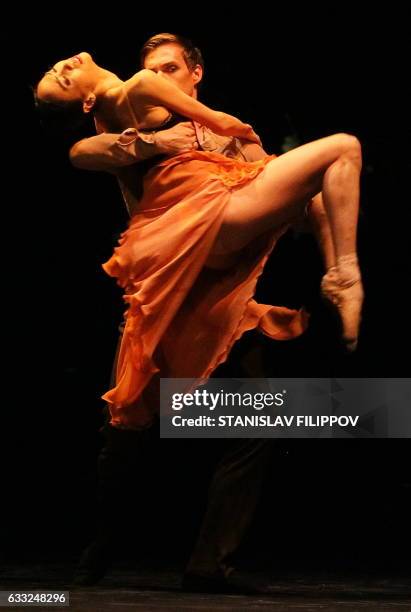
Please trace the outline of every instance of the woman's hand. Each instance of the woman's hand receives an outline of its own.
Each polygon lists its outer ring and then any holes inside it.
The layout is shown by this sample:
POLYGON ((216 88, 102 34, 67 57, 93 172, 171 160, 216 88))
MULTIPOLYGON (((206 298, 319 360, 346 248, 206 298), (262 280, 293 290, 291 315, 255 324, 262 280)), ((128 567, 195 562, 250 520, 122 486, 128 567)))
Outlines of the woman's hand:
POLYGON ((254 131, 251 125, 244 123, 236 117, 220 111, 213 111, 216 118, 214 125, 209 124, 209 127, 218 134, 240 138, 257 144, 262 145, 260 138, 254 131))
POLYGON ((242 136, 244 139, 262 146, 262 143, 260 138, 255 132, 251 125, 247 124, 245 124, 246 129, 244 131, 244 136, 242 136))

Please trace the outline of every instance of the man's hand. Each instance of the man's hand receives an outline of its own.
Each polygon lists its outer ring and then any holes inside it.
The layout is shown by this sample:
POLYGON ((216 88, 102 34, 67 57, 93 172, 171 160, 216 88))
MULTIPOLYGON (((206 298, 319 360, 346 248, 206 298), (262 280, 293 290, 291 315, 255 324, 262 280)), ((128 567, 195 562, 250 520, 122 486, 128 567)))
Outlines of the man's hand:
POLYGON ((153 144, 159 154, 163 154, 171 156, 196 149, 198 149, 198 144, 194 127, 191 122, 183 122, 171 128, 157 132, 154 136, 154 140, 153 144))

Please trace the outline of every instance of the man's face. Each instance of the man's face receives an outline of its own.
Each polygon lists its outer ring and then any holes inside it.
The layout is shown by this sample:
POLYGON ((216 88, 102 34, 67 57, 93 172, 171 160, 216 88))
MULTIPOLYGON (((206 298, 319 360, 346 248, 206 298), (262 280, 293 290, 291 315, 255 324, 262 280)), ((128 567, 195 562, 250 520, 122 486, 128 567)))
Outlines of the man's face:
POLYGON ((193 97, 197 96, 196 84, 201 81, 202 75, 202 68, 198 65, 191 71, 187 65, 184 56, 182 47, 176 43, 165 43, 148 53, 144 61, 144 68, 151 70, 161 75, 171 81, 187 94, 193 97))

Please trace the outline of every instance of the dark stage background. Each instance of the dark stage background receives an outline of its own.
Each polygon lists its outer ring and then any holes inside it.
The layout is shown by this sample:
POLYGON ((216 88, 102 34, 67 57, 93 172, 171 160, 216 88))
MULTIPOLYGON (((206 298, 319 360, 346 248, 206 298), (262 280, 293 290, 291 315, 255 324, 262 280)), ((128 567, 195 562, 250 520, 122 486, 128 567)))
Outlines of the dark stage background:
MULTIPOLYGON (((228 7, 192 6, 186 11, 153 9, 127 19, 110 11, 93 25, 77 6, 57 7, 47 15, 25 15, 25 25, 12 23, 3 35, 18 86, 7 94, 13 98, 13 113, 5 120, 11 131, 5 153, 11 163, 3 180, 5 298, 11 308, 3 323, 6 369, 3 381, 2 473, 3 495, 0 539, 6 560, 75 558, 92 534, 96 516, 96 457, 101 443, 98 430, 102 423, 101 394, 106 390, 123 308, 120 292, 101 270, 127 220, 116 180, 108 175, 78 171, 69 166, 66 143, 43 133, 34 112, 29 86, 55 61, 83 50, 91 51, 97 61, 125 78, 136 70, 140 45, 153 33, 170 30, 191 37, 204 52, 206 67, 201 99, 211 106, 234 114, 253 125, 262 138, 267 151, 279 153, 287 135, 304 142, 343 130, 360 137, 364 151, 359 246, 366 292, 363 327, 357 354, 346 356, 341 352, 334 324, 320 302, 318 290, 323 267, 315 243, 309 235, 287 234, 278 245, 257 288, 260 301, 293 306, 307 305, 313 316, 310 330, 297 341, 279 344, 262 337, 266 376, 311 377, 403 377, 409 375, 409 198, 410 156, 408 52, 400 15, 360 23, 356 15, 330 15, 325 27, 301 14, 270 17, 240 9, 235 22, 221 17, 228 7)), ((409 439, 349 440, 290 440, 276 444, 271 471, 256 520, 241 554, 245 564, 302 565, 407 565, 411 541, 411 448, 409 439)), ((119 528, 119 538, 130 543, 124 554, 163 560, 184 559, 190 549, 204 504, 211 458, 218 445, 212 441, 163 440, 154 446, 150 465, 144 464, 131 487, 135 492, 135 509, 119 528), (152 485, 144 492, 139 479, 146 473, 152 485)), ((248 334, 233 352, 229 363, 233 368, 252 339, 248 334)))

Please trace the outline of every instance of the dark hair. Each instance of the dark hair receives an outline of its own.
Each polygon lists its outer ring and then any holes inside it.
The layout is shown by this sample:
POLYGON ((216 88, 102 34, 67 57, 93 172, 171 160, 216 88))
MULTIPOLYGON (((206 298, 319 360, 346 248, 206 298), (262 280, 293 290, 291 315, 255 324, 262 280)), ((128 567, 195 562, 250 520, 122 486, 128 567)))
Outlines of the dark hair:
POLYGON ((201 52, 192 42, 192 41, 182 36, 169 33, 160 33, 149 38, 143 46, 140 53, 140 59, 141 67, 144 67, 144 62, 147 55, 153 50, 164 44, 174 43, 180 45, 183 50, 183 54, 187 65, 190 70, 194 70, 195 66, 199 64, 204 69, 204 61, 201 52))
POLYGON ((83 110, 83 104, 82 100, 65 101, 55 102, 44 100, 38 97, 37 90, 38 83, 32 90, 34 98, 34 104, 42 126, 48 129, 62 131, 73 131, 77 130, 85 125, 87 118, 83 110))

